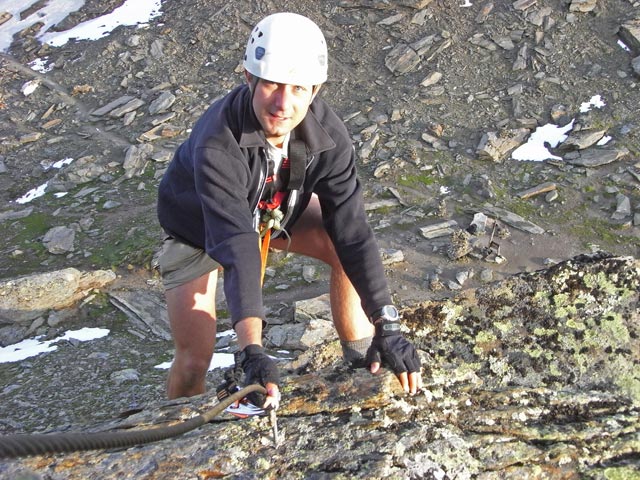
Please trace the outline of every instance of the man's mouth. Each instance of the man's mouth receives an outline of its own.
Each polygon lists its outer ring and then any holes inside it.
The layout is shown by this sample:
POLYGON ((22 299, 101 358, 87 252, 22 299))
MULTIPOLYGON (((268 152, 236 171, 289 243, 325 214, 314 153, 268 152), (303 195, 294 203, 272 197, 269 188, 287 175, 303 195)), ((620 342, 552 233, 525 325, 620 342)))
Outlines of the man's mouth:
POLYGON ((270 113, 271 118, 275 120, 276 121, 285 121, 289 119, 289 117, 276 114, 272 113, 270 113))

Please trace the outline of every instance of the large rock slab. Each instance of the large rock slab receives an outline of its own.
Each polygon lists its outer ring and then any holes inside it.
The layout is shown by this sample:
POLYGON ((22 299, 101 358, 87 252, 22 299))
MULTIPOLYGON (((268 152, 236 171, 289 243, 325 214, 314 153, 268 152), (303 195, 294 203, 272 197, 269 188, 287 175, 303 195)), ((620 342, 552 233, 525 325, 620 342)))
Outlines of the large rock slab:
POLYGON ((0 280, 0 324, 5 323, 23 322, 32 320, 49 310, 59 310, 71 306, 87 295, 90 290, 96 288, 101 288, 115 280, 116 276, 113 271, 105 270, 82 272, 74 268, 68 268, 61 270, 31 275, 17 278, 0 280))
MULTIPOLYGON (((124 449, 48 455, 3 461, 0 465, 2 478, 67 479, 101 478, 107 480, 130 477, 164 480, 179 478, 365 478, 369 479, 458 478, 462 479, 545 478, 636 478, 638 470, 632 459, 640 455, 640 350, 637 340, 640 327, 640 262, 634 258, 599 255, 580 256, 544 270, 521 274, 461 294, 455 299, 425 302, 401 312, 423 359, 425 391, 417 396, 403 395, 394 376, 386 370, 375 376, 363 369, 347 369, 336 357, 336 340, 307 350, 301 357, 282 367, 282 404, 278 414, 280 445, 275 446, 267 417, 254 417, 240 421, 225 413, 210 423, 175 438, 124 449)), ((210 409, 216 401, 211 393, 196 397, 150 405, 137 413, 86 429, 113 431, 172 425, 210 409)))

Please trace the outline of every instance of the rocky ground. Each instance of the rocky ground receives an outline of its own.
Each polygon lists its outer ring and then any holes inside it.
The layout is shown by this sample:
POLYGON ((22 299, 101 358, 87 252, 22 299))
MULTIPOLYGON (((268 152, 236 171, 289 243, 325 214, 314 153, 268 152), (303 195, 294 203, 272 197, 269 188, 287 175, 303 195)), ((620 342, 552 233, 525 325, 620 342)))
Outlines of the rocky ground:
MULTIPOLYGON (((23 33, 0 59, 0 224, 3 230, 0 270, 4 290, 10 279, 73 267, 79 271, 112 270, 118 277, 97 290, 79 288, 84 300, 62 313, 36 310, 19 322, 3 311, 0 335, 2 346, 39 333, 52 339, 68 328, 95 326, 112 329, 112 335, 92 343, 67 342, 56 353, 0 366, 1 430, 7 433, 73 428, 102 421, 162 399, 165 371, 153 368, 172 356, 163 318, 162 291, 152 264, 161 236, 155 217, 155 188, 172 153, 202 111, 241 80, 239 63, 249 30, 262 16, 281 9, 307 14, 322 27, 330 47, 330 78, 323 95, 345 121, 357 147, 370 216, 384 253, 391 287, 397 303, 407 309, 425 301, 444 301, 462 290, 543 268, 579 254, 600 250, 637 257, 640 249, 640 144, 637 19, 639 6, 628 0, 483 2, 431 1, 236 2, 167 0, 160 15, 145 28, 121 27, 102 40, 71 42, 61 47, 41 46, 33 29, 23 33), (509 155, 538 125, 565 125, 574 118, 574 133, 552 152, 564 160, 515 162, 509 155), (16 203, 28 191, 47 182, 46 194, 27 203, 16 203), (464 234, 478 212, 489 217, 475 236, 464 234), (600 94, 605 105, 582 114, 579 106, 600 94), (53 69, 41 75, 27 66, 40 57, 53 69), (612 137, 604 147, 594 144, 604 135, 612 137)), ((291 319, 294 302, 326 293, 326 268, 313 262, 274 254, 264 291, 274 325, 291 319)), ((112 10, 122 1, 91 1, 57 27, 62 30, 112 10)), ((290 346, 274 334, 270 338, 272 347, 290 346)), ((220 298, 221 324, 225 326, 224 303, 220 298)))

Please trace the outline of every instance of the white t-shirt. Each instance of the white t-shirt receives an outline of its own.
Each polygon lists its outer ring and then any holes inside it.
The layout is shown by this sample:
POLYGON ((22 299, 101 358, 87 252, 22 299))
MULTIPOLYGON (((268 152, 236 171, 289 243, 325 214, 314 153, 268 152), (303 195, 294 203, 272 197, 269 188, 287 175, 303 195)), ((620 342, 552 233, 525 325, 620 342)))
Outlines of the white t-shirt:
POLYGON ((290 135, 291 134, 287 134, 284 138, 282 148, 277 147, 272 145, 271 143, 267 142, 267 152, 266 150, 267 159, 274 162, 274 175, 276 175, 280 168, 283 159, 287 158, 288 152, 288 146, 290 135))

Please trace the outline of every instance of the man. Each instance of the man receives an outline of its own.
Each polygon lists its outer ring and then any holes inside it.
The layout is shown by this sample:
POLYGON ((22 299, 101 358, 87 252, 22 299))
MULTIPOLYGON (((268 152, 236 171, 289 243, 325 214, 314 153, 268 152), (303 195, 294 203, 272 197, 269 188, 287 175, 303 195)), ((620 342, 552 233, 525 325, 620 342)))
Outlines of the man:
POLYGON ((414 393, 421 388, 420 363, 413 345, 401 335, 397 311, 391 302, 378 249, 364 211, 361 187, 356 175, 354 151, 346 127, 325 102, 316 97, 327 76, 327 49, 324 37, 317 25, 307 18, 293 13, 276 13, 261 20, 250 34, 243 63, 247 84, 238 87, 210 107, 196 123, 189 137, 178 149, 159 187, 158 218, 167 235, 159 261, 176 352, 168 380, 168 397, 189 396, 205 392, 205 376, 214 351, 216 327, 215 292, 218 269, 223 268, 225 295, 241 352, 236 360, 244 370, 246 383, 260 382, 268 391, 263 408, 277 408, 280 399, 277 367, 262 348, 263 308, 261 284, 268 248, 285 249, 321 260, 331 266, 330 293, 333 320, 347 361, 365 363, 375 374, 383 361, 393 369, 405 391, 414 393))

